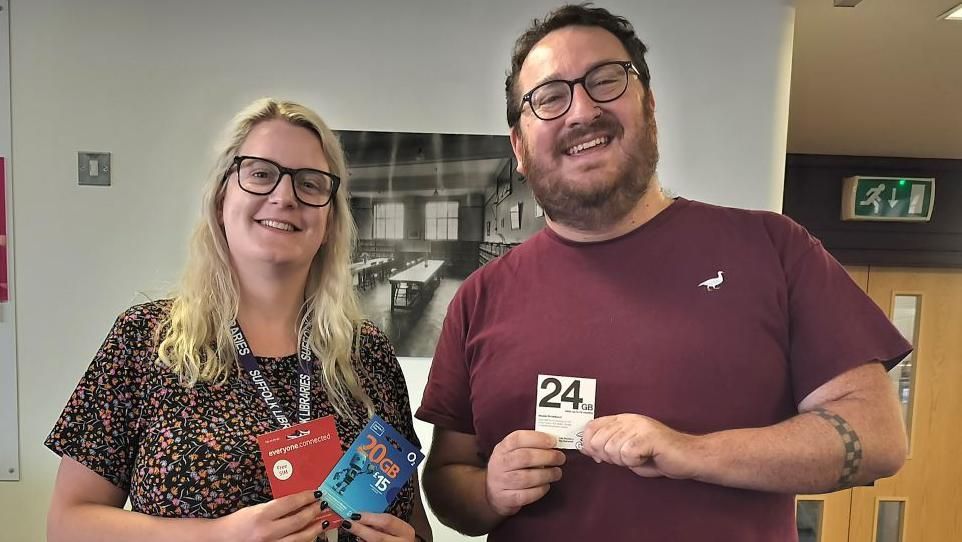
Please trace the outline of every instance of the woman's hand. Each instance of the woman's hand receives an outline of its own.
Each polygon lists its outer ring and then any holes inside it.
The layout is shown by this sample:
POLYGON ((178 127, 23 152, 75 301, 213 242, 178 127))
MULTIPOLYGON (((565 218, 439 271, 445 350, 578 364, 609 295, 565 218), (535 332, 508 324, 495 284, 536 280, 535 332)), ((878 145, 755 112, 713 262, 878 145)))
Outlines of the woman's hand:
POLYGON ((318 500, 313 491, 306 491, 241 509, 231 514, 212 521, 213 532, 210 540, 229 542, 313 542, 325 529, 327 522, 316 521, 322 513, 318 500))
POLYGON ((370 513, 354 514, 350 519, 343 522, 341 528, 356 536, 364 542, 416 542, 415 531, 411 525, 392 515, 383 513, 378 514, 370 513))

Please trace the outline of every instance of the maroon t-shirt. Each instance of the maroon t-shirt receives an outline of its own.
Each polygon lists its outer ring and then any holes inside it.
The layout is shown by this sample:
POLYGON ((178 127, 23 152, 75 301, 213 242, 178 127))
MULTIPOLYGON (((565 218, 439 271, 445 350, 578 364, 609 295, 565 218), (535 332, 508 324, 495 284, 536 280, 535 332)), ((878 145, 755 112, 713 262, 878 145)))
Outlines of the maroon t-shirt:
MULTIPOLYGON (((563 239, 547 228, 469 277, 450 304, 417 418, 447 429, 476 435, 485 454, 513 430, 534 428, 538 374, 596 378, 596 417, 632 412, 649 416, 679 431, 699 434, 728 429, 770 426, 797 414, 797 404, 816 388, 849 369, 877 359, 890 369, 910 351, 911 347, 826 250, 799 225, 779 214, 718 207, 679 198, 655 218, 623 237, 596 243, 577 243, 563 239)), ((562 478, 545 497, 505 521, 488 536, 491 541, 533 540, 795 541, 794 496, 736 489, 701 482, 643 478, 622 467, 596 463, 576 451, 568 451, 562 478)))

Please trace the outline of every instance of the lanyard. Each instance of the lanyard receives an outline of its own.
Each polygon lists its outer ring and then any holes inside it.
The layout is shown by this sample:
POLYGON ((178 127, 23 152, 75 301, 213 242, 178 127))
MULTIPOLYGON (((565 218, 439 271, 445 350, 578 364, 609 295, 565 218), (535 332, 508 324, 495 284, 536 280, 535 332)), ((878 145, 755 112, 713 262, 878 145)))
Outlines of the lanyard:
MULTIPOLYGON (((239 324, 235 320, 230 329, 239 360, 243 368, 247 372, 259 393, 265 402, 270 412, 282 428, 290 427, 292 423, 279 404, 277 399, 264 378, 259 364, 253 355, 239 324)), ((314 365, 314 357, 309 345, 309 328, 305 331, 300 344, 297 388, 298 392, 298 402, 297 411, 298 423, 304 423, 311 420, 311 375, 314 365)))

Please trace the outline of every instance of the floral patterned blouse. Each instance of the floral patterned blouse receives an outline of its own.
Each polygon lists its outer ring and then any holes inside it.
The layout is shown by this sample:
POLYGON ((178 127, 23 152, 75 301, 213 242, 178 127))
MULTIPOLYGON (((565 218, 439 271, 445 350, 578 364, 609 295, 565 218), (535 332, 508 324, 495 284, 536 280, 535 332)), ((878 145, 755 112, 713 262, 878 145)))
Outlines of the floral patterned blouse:
MULTIPOLYGON (((190 389, 179 384, 177 376, 157 362, 154 331, 170 309, 170 301, 157 301, 129 308, 118 319, 75 390, 44 444, 59 455, 71 457, 127 492, 134 511, 160 517, 215 518, 271 499, 270 488, 255 436, 279 428, 246 373, 236 372, 226 383, 218 385, 199 383, 190 389)), ((405 381, 390 341, 372 324, 366 321, 362 328, 359 381, 375 405, 375 411, 419 447, 415 434, 405 381)), ((268 383, 287 413, 295 413, 298 356, 292 355, 280 358, 257 358, 268 383)), ((366 410, 358 403, 352 405, 359 423, 336 416, 337 431, 345 450, 356 437, 367 420, 366 410)), ((312 417, 336 414, 317 376, 312 379, 313 392, 312 417)), ((409 522, 413 504, 413 484, 409 481, 388 512, 409 522)), ((341 540, 353 540, 352 536, 342 533, 341 540)))

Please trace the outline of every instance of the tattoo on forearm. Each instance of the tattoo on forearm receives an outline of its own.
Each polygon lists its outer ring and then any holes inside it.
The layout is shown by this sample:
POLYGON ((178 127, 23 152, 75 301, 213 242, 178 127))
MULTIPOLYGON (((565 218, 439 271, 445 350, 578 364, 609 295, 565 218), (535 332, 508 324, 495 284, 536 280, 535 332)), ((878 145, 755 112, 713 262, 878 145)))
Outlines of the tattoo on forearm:
POLYGON ((833 426, 840 436, 844 447, 844 460, 841 477, 838 481, 839 489, 851 487, 858 472, 861 464, 863 454, 861 441, 855 431, 845 419, 838 415, 825 409, 818 408, 810 412, 826 420, 833 426))

